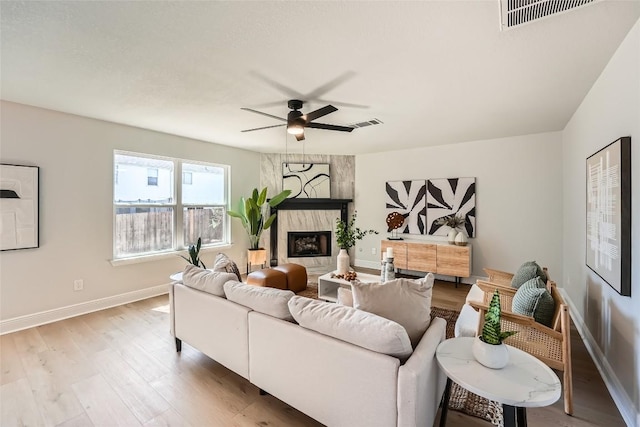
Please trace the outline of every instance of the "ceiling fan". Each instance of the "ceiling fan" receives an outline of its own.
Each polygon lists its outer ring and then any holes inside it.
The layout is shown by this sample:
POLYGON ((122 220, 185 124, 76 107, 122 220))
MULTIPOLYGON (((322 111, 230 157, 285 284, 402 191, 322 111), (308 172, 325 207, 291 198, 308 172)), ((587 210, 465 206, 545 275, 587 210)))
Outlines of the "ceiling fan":
POLYGON ((299 111, 303 106, 303 101, 294 99, 288 101, 288 106, 291 110, 286 119, 273 115, 249 108, 242 108, 240 109, 270 117, 287 123, 243 130, 241 132, 247 132, 277 127, 283 126, 287 125, 287 132, 295 136, 297 141, 305 140, 304 133, 304 127, 320 129, 349 132, 353 131, 354 127, 327 124, 314 122, 315 119, 322 117, 338 110, 337 108, 331 105, 326 106, 306 114, 299 111))

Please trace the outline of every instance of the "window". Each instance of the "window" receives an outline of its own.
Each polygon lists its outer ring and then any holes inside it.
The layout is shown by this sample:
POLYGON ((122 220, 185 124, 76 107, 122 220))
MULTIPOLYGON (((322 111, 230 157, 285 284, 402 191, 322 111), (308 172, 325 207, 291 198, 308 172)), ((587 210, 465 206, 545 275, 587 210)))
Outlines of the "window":
POLYGON ((115 151, 114 159, 114 258, 126 258, 140 255, 181 250, 195 243, 200 236, 203 245, 227 244, 229 240, 228 222, 226 213, 227 207, 229 166, 115 151))

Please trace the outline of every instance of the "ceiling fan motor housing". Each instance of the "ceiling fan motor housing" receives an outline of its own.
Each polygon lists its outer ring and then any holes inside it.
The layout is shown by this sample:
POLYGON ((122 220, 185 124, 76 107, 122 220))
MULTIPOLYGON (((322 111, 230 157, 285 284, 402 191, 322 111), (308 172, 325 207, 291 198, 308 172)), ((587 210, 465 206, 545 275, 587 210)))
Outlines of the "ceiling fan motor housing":
POLYGON ((292 109, 293 110, 297 110, 301 109, 303 105, 303 101, 294 99, 288 101, 288 108, 292 109))

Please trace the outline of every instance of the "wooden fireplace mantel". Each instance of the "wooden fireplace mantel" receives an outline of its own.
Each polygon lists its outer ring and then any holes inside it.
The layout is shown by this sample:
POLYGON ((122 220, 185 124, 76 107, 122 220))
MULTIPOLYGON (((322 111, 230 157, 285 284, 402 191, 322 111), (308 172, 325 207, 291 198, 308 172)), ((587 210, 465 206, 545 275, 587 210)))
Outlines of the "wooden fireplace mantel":
MULTIPOLYGON (((271 207, 271 214, 276 213, 280 210, 340 210, 341 214, 341 220, 345 222, 348 221, 348 205, 353 199, 323 199, 301 198, 291 198, 285 200, 276 207, 271 207)), ((270 227, 270 265, 274 266, 278 265, 278 216, 270 227)))

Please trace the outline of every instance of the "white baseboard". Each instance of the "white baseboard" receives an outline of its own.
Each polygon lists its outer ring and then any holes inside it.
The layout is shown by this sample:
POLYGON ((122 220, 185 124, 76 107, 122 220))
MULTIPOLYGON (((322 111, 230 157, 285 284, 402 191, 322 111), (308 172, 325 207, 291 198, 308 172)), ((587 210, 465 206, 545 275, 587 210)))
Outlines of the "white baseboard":
POLYGON ((590 331, 585 326, 585 322, 573 302, 563 288, 558 288, 569 308, 572 320, 605 384, 625 422, 630 427, 640 427, 640 409, 636 408, 633 402, 625 392, 623 387, 605 356, 602 352, 590 331))
POLYGON ((168 285, 165 284, 131 292, 72 305, 41 312, 0 321, 0 335, 18 331, 89 313, 124 304, 168 293, 168 285))

